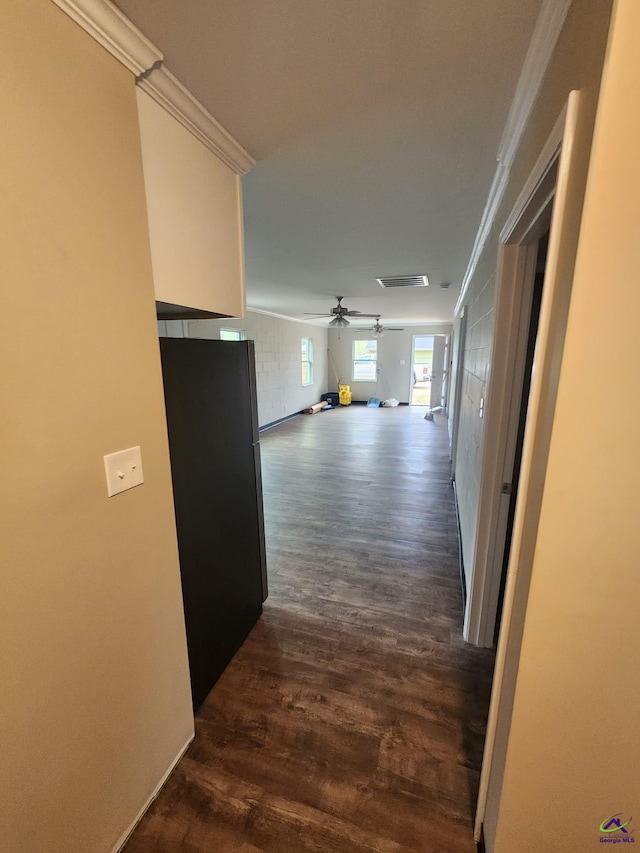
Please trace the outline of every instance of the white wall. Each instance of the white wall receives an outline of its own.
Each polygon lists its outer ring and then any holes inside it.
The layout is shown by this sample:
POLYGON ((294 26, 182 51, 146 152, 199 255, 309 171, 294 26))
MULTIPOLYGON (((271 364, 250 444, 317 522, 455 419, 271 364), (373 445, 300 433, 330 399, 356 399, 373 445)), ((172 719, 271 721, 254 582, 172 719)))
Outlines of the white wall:
POLYGON ((541 850, 591 851, 600 848, 598 825, 617 812, 633 818, 632 826, 638 839, 640 740, 637 732, 640 715, 640 683, 637 677, 640 628, 634 605, 640 598, 638 495, 640 473, 637 320, 640 310, 638 229, 640 202, 640 161, 637 141, 640 134, 640 65, 636 56, 640 33, 640 7, 636 0, 618 0, 599 104, 539 525, 497 825, 495 853, 537 853, 541 850), (612 405, 593 416, 593 388, 604 388, 612 405), (602 340, 601 358, 586 358, 596 340, 602 340))
MULTIPOLYGON (((374 396, 384 399, 394 397, 402 403, 408 403, 412 381, 412 348, 414 335, 451 334, 451 324, 434 324, 418 326, 406 326, 404 331, 387 331, 378 341, 378 365, 380 372, 378 383, 354 382, 352 378, 352 353, 354 340, 371 340, 373 336, 370 331, 351 329, 329 329, 329 348, 342 384, 350 384, 353 400, 365 401, 374 396)), ((329 367, 329 383, 331 390, 337 390, 337 383, 333 370, 329 367)))
MULTIPOLYGON (((457 380, 462 383, 461 388, 456 466, 456 483, 464 565, 469 591, 475 556, 481 472, 483 462, 485 421, 479 414, 482 399, 487 397, 493 347, 501 343, 495 342, 493 333, 498 259, 499 235, 506 220, 572 90, 581 90, 581 107, 576 137, 576 145, 581 160, 587 163, 607 34, 611 0, 573 0, 555 51, 510 172, 508 185, 484 249, 479 259, 467 293, 467 329, 463 370, 457 380)), ((583 181, 587 177, 585 164, 583 181)), ((580 198, 574 202, 579 208, 580 198)))
POLYGON ((466 302, 468 317, 464 348, 463 368, 460 377, 455 377, 461 384, 458 436, 456 455, 456 490, 462 534, 462 545, 465 579, 467 591, 471 590, 471 576, 475 554, 474 550, 482 463, 482 454, 485 420, 479 416, 481 401, 486 398, 491 362, 495 300, 495 275, 492 270, 491 276, 484 281, 475 280, 470 288, 466 302))
POLYGON ((159 326, 160 334, 169 336, 219 339, 219 328, 244 329, 246 338, 255 341, 259 425, 264 426, 291 415, 320 400, 320 395, 327 391, 327 329, 249 310, 244 319, 169 321, 160 321, 159 326), (301 337, 311 338, 313 348, 313 385, 302 387, 301 370, 301 337))
POLYGON ((195 308, 219 314, 240 316, 244 311, 244 268, 240 177, 197 138, 145 92, 136 88, 149 228, 156 299, 162 302, 195 308))

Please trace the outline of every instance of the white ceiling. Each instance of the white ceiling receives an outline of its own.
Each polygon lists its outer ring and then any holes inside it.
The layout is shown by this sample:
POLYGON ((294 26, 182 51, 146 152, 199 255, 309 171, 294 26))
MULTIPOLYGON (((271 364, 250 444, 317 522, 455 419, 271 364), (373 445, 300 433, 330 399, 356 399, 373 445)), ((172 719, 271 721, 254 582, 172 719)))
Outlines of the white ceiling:
POLYGON ((248 306, 296 318, 329 311, 341 294, 348 308, 382 315, 383 323, 450 321, 495 170, 499 144, 541 0, 179 0, 116 0, 116 4, 165 54, 165 64, 259 163, 243 180, 248 306), (384 290, 374 281, 379 275, 428 274, 431 286, 397 291, 384 290))

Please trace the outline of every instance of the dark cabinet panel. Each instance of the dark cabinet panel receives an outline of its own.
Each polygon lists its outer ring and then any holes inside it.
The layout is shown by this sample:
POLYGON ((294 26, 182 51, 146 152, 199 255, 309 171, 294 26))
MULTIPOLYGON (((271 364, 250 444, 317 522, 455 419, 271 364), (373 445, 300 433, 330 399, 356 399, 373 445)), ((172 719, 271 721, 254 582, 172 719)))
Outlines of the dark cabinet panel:
POLYGON ((185 616, 194 708, 198 708, 261 613, 266 575, 258 446, 255 440, 255 393, 253 380, 253 341, 235 342, 162 338, 161 350, 185 616))

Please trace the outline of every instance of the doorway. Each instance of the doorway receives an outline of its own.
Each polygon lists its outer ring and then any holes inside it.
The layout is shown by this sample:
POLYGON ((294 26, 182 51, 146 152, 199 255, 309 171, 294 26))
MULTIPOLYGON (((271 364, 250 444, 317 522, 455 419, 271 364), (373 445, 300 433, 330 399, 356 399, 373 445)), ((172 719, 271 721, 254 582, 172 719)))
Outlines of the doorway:
POLYGON ((412 346, 410 405, 434 408, 445 405, 448 381, 448 372, 446 366, 448 362, 448 336, 440 334, 434 335, 413 335, 412 346))
MULTIPOLYGON (((484 444, 480 481, 475 555, 471 573, 463 632, 466 641, 487 647, 493 646, 496 630, 499 596, 504 593, 503 572, 504 559, 509 557, 507 534, 510 516, 512 527, 515 519, 515 501, 511 500, 517 473, 519 482, 520 472, 516 465, 521 408, 528 398, 527 361, 534 297, 539 244, 550 230, 552 210, 557 221, 557 186, 560 176, 559 168, 567 113, 563 111, 535 168, 502 231, 491 360, 491 380, 488 387, 484 410, 484 444)), ((556 261, 552 256, 553 232, 551 228, 547 254, 553 263, 552 275, 557 278, 556 261)), ((565 156, 570 156, 570 147, 564 147, 565 156)))
POLYGON ((431 406, 431 384, 433 364, 434 336, 427 336, 413 335, 412 342, 412 353, 410 405, 417 406, 431 406))
POLYGON ((474 570, 465 619, 465 640, 490 647, 494 638, 498 599, 504 598, 478 797, 475 830, 476 842, 484 836, 490 850, 494 843, 528 596, 559 379, 578 239, 588 149, 575 147, 581 94, 572 92, 501 232, 491 378, 488 393, 474 570), (517 500, 510 494, 517 483, 517 500), (540 278, 544 266, 544 288, 540 278))
POLYGON ((524 435, 528 412, 532 373, 539 323, 549 241, 549 229, 538 241, 535 273, 531 298, 531 305, 529 313, 529 326, 526 336, 526 349, 522 380, 522 391, 520 399, 520 408, 517 419, 517 429, 511 478, 511 482, 507 484, 508 506, 502 567, 494 632, 494 645, 497 644, 501 621, 504 599, 504 594, 513 533, 513 527, 520 475, 524 435))

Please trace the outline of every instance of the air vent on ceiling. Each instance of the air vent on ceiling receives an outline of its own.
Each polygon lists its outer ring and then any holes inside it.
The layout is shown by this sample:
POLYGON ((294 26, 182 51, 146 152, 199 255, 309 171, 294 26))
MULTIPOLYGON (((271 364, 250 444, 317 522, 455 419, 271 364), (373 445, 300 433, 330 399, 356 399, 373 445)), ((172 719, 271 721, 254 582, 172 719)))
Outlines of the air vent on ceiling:
POLYGON ((412 287, 428 286, 429 283, 427 275, 409 275, 405 276, 393 276, 380 278, 376 279, 381 286, 385 288, 412 287))

